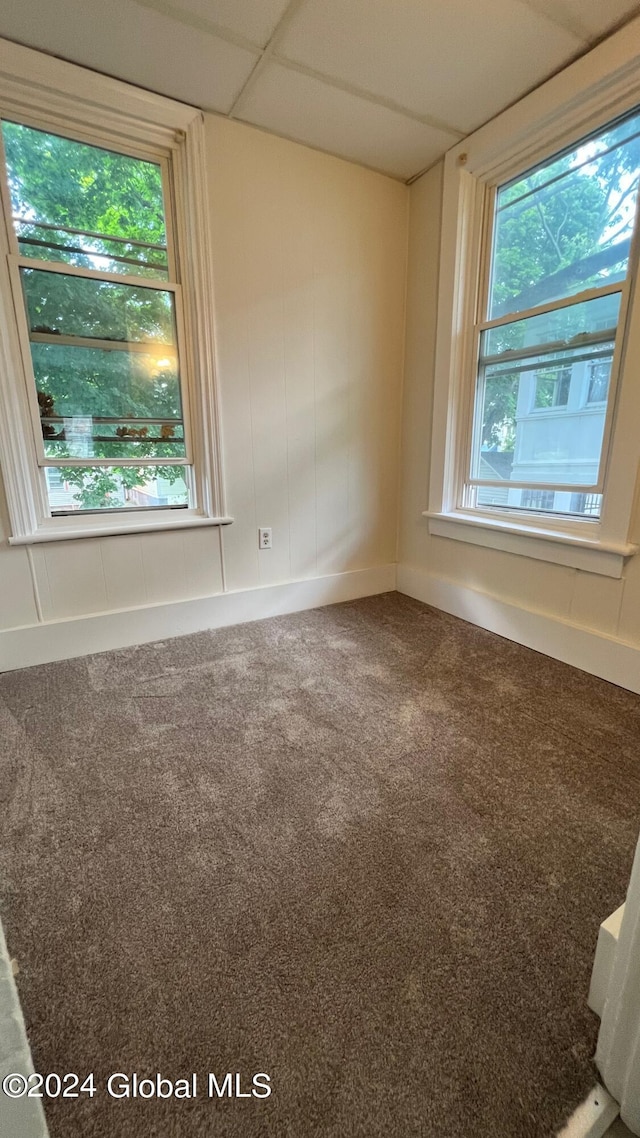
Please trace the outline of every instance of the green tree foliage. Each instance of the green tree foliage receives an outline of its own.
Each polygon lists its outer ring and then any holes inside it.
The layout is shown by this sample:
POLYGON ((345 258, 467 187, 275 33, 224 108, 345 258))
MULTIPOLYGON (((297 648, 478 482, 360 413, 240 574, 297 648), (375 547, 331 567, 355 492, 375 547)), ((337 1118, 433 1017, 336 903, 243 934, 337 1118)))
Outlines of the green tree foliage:
MULTIPOLYGON (((626 271, 640 171, 640 138, 634 136, 640 129, 640 119, 636 118, 616 125, 592 142, 585 143, 500 190, 497 201, 491 293, 491 317, 518 311, 622 278, 626 271)), ((486 377, 482 446, 511 450, 515 441, 515 418, 520 374, 514 371, 486 377)), ((511 349, 535 342, 525 321, 505 325, 492 336, 491 353, 511 349)), ((549 340, 570 338, 575 332, 575 309, 565 308, 556 312, 549 340)))
MULTIPOLYGON (((69 227, 85 234, 94 233, 164 246, 166 241, 161 173, 158 165, 13 123, 3 122, 3 137, 8 168, 13 212, 16 216, 30 218, 34 224, 38 222, 69 227)), ((114 252, 116 245, 107 241, 96 246, 101 251, 114 252)), ((141 250, 140 260, 149 260, 149 251, 141 250)), ((156 250, 153 255, 166 265, 166 260, 156 250)), ((128 246, 126 255, 133 256, 133 246, 128 246)), ((87 239, 84 235, 79 244, 85 245, 87 239)), ((67 234, 63 239, 71 243, 67 234)))
MULTIPOLYGON (((32 342, 32 356, 38 391, 52 400, 54 417, 121 418, 121 430, 136 430, 136 421, 154 419, 175 420, 172 442, 125 441, 116 437, 117 425, 96 425, 96 434, 114 438, 114 442, 94 442, 93 455, 115 460, 113 468, 62 468, 62 478, 76 487, 76 498, 84 509, 118 504, 118 485, 131 488, 159 475, 172 483, 182 476, 179 466, 135 468, 117 466, 117 457, 179 457, 183 455, 180 390, 175 349, 175 319, 171 292, 143 287, 144 277, 167 279, 166 235, 161 172, 158 165, 12 123, 2 122, 12 208, 21 251, 27 257, 141 277, 141 287, 65 274, 23 269, 21 276, 31 331, 49 335, 50 342, 32 342), (149 352, 131 352, 52 343, 54 335, 90 337, 99 340, 149 343, 149 352)), ((45 426, 45 446, 49 454, 63 457, 70 449, 54 438, 61 430, 45 426)), ((162 428, 147 427, 151 437, 162 428)))

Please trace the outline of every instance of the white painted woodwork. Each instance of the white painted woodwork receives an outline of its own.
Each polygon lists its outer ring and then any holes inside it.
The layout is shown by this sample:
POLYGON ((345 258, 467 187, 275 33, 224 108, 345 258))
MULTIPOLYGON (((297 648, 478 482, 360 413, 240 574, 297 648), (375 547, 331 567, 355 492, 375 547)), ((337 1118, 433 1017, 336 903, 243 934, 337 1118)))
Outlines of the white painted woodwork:
MULTIPOLYGON (((169 211, 169 263, 174 261, 172 237, 176 237, 182 277, 182 302, 176 284, 151 282, 151 286, 175 290, 176 324, 182 371, 182 393, 187 451, 192 451, 195 504, 177 517, 175 525, 213 523, 225 519, 212 311, 213 299, 203 115, 193 108, 157 96, 0 39, 0 108, 18 119, 63 131, 71 121, 74 130, 104 145, 155 158, 164 166, 170 161, 172 207, 169 211)), ((2 474, 10 523, 9 544, 172 527, 172 516, 161 510, 87 518, 75 512, 63 518, 50 516, 44 485, 36 464, 44 461, 38 411, 30 369, 25 367, 28 332, 18 276, 15 235, 8 224, 0 229, 0 445, 3 456, 2 474)), ((0 176, 6 201, 8 197, 4 168, 0 176)), ((62 272, 61 265, 48 265, 48 271, 62 272)), ((79 275, 95 276, 95 270, 81 270, 79 275)), ((78 275, 78 268, 67 267, 66 272, 78 275)))
POLYGON ((620 1105, 620 1117, 633 1134, 640 1135, 640 845, 639 841, 631 875, 602 1017, 596 1053, 596 1064, 607 1089, 620 1105))
POLYGON ((619 1106, 601 1085, 596 1084, 582 1103, 578 1106, 565 1125, 557 1134, 557 1138, 612 1138, 610 1126, 617 1120, 619 1106))
MULTIPOLYGON (((508 639, 618 685, 640 694, 640 652, 639 648, 590 629, 573 625, 558 613, 539 609, 543 589, 532 589, 532 601, 526 604, 510 599, 507 587, 500 597, 474 586, 465 585, 405 564, 397 566, 397 587, 398 591, 508 639)), ((571 583, 560 580, 558 608, 564 608, 571 583)), ((481 566, 485 571, 491 567, 488 560, 481 566)), ((530 580, 535 587, 536 574, 532 572, 530 580)), ((481 550, 489 555, 492 550, 481 550)), ((559 571, 560 567, 548 567, 559 571)))
MULTIPOLYGON (((640 555, 625 560, 619 580, 569 566, 548 563, 526 556, 430 534, 422 512, 428 499, 434 377, 434 366, 443 172, 441 163, 411 186, 411 195, 402 448, 399 547, 399 588, 467 619, 626 686, 640 691, 640 555)), ((640 536, 640 501, 635 508, 630 537, 635 542, 640 536)))
POLYGON ((607 997, 625 906, 623 904, 600 925, 588 998, 588 1006, 601 1018, 607 997))
MULTIPOLYGON (((396 565, 390 564, 249 589, 241 589, 187 599, 172 600, 166 603, 147 603, 130 608, 102 611, 0 631, 0 658, 3 670, 10 670, 169 638, 352 600, 395 590, 396 565)), ((158 577, 157 582, 161 589, 163 581, 158 577)))
MULTIPOLYGON (((45 624, 145 606, 178 603, 223 592, 387 566, 395 562, 408 190, 395 181, 240 124, 210 116, 206 122, 205 142, 209 174, 209 199, 215 303, 209 324, 216 337, 227 505, 235 520, 230 526, 44 543, 27 549, 0 544, 0 627, 37 629, 39 605, 45 624), (258 551, 256 537, 259 524, 273 528, 273 549, 258 551)), ((150 640, 154 609, 148 609, 140 635, 150 640)), ((0 508, 6 535, 6 513, 0 508)))
MULTIPOLYGON (((617 340, 614 358, 622 361, 613 398, 608 403, 603 460, 606 465, 606 488, 600 520, 546 515, 543 534, 535 514, 463 509, 476 375, 475 331, 479 298, 488 273, 486 221, 492 189, 632 109, 640 99, 638 60, 640 56, 640 20, 635 21, 453 148, 445 157, 435 353, 435 382, 431 423, 432 440, 428 502, 428 527, 434 536, 493 546, 503 551, 531 556, 614 577, 622 575, 626 560, 638 551, 630 535, 640 448, 635 427, 640 415, 640 390, 635 378, 640 361, 640 303, 628 280, 622 287, 622 310, 629 309, 617 340), (553 533, 583 547, 580 555, 567 556, 550 537, 553 533)), ((636 232, 630 264, 632 274, 640 242, 636 232)))

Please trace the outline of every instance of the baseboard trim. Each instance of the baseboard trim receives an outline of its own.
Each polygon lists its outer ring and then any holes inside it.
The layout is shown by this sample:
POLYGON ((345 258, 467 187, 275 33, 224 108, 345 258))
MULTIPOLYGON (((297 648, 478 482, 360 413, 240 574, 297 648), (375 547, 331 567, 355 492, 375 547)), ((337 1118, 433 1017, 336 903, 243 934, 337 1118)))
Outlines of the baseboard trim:
POLYGON ((588 1005, 601 1019, 603 1014, 616 954, 625 907, 624 903, 600 924, 589 992, 587 1000, 588 1005))
POLYGON ((346 601, 396 590, 396 564, 376 567, 250 589, 233 591, 184 601, 151 605, 43 623, 0 632, 0 672, 173 637, 346 601))
POLYGON ((180 601, 87 615, 0 631, 0 670, 5 671, 163 639, 396 590, 456 616, 640 694, 640 648, 541 612, 530 610, 407 565, 388 565, 180 601))
POLYGON ((505 602, 496 597, 430 574, 409 565, 398 565, 397 574, 398 591, 495 633, 640 694, 640 649, 617 639, 573 624, 556 617, 505 602))
POLYGON ((601 1084, 596 1084, 585 1100, 578 1107, 566 1124, 558 1134, 557 1138, 607 1138, 609 1128, 618 1116, 620 1108, 618 1104, 601 1084))

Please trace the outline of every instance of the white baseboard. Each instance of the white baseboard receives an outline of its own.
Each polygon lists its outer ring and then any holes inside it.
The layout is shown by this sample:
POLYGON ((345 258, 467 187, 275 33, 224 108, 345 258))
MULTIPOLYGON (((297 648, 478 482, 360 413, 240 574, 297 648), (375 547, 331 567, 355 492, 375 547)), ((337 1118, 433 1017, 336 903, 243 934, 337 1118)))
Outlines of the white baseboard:
POLYGON ((246 590, 231 591, 206 597, 95 614, 44 623, 0 632, 0 672, 168 638, 341 602, 395 590, 396 584, 396 564, 381 566, 246 590))
POLYGON ((596 1084, 582 1104, 578 1107, 565 1126, 558 1134, 557 1138, 607 1138, 609 1128, 619 1114, 619 1105, 600 1084, 596 1084))
POLYGON ((589 1007, 601 1018, 603 1013, 616 953, 625 906, 624 903, 600 925, 592 973, 589 993, 587 1001, 589 1007))
POLYGON ((403 593, 495 633, 640 694, 640 649, 617 639, 570 623, 559 618, 511 604, 489 595, 407 565, 397 565, 397 590, 403 593))
POLYGON ((0 631, 0 671, 4 671, 167 638, 396 590, 500 635, 634 691, 640 693, 640 648, 545 614, 529 610, 406 565, 388 565, 175 602, 94 614, 0 631))

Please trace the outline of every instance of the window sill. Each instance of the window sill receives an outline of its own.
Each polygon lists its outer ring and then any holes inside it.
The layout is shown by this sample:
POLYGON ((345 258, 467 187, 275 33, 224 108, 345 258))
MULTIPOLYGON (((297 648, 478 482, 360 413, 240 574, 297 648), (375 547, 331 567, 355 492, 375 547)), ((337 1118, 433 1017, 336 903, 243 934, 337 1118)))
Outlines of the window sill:
POLYGON ((429 534, 495 549, 615 578, 621 578, 626 559, 637 553, 639 546, 632 544, 597 540, 579 533, 570 533, 521 524, 497 517, 475 516, 461 512, 449 513, 425 511, 423 516, 428 517, 429 534))
POLYGON ((36 531, 30 534, 9 537, 9 544, 13 546, 50 542, 112 536, 124 534, 136 534, 232 524, 233 518, 228 516, 220 517, 209 517, 201 515, 190 514, 185 517, 167 519, 166 517, 144 518, 120 518, 116 521, 113 517, 97 517, 73 519, 74 524, 69 524, 70 519, 52 519, 44 524, 36 531))

